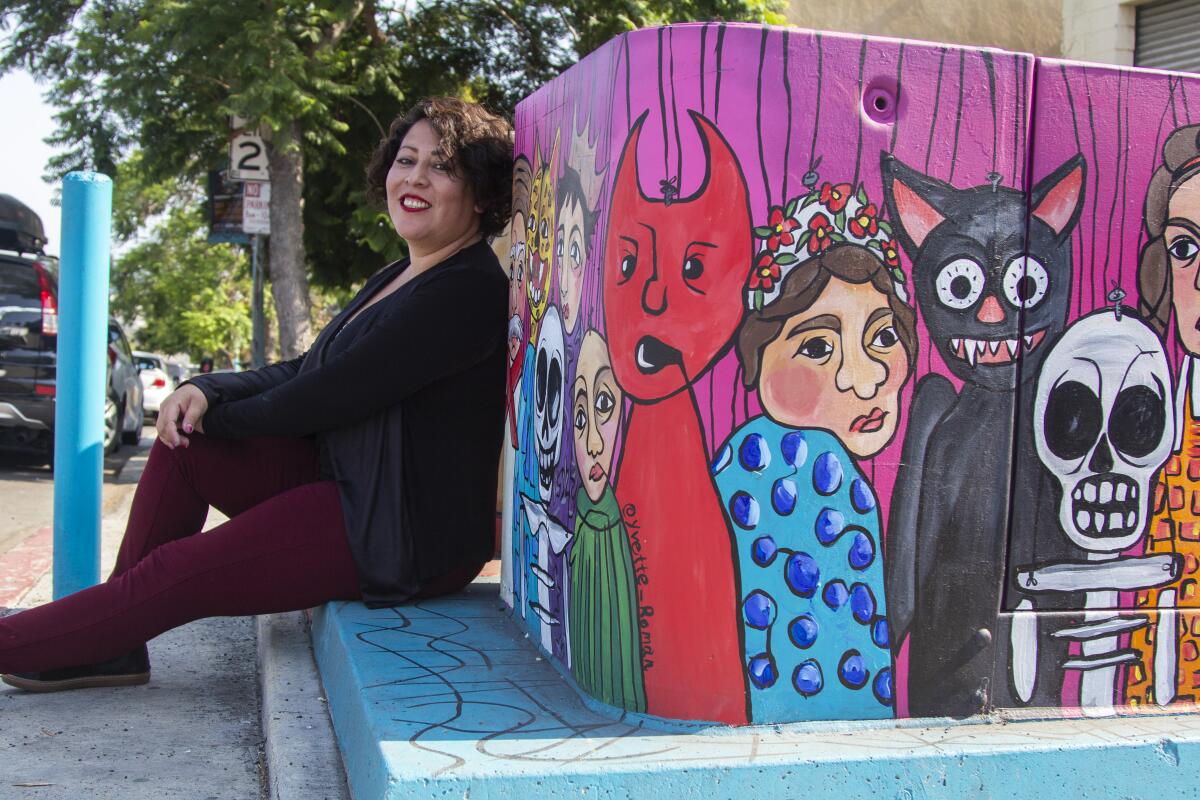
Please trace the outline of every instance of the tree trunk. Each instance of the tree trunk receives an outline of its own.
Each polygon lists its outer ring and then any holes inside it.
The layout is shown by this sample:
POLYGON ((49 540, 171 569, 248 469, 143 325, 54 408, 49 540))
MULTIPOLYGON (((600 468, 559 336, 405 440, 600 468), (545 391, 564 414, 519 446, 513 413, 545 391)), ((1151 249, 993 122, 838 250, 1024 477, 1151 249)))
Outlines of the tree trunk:
POLYGON ((303 157, 300 147, 301 133, 299 123, 291 123, 286 131, 268 145, 271 182, 269 263, 272 293, 278 321, 281 358, 285 360, 297 357, 307 350, 312 340, 310 299, 303 239, 303 157))

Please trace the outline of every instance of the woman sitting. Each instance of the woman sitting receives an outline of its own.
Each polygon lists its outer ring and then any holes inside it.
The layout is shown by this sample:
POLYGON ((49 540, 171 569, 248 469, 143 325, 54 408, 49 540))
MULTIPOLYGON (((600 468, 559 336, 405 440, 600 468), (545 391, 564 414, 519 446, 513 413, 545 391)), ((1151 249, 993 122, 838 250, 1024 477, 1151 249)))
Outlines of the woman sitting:
POLYGON ((513 137, 509 123, 470 103, 438 97, 422 101, 393 123, 368 167, 369 189, 385 201, 391 219, 410 256, 379 271, 321 333, 305 356, 255 371, 198 376, 164 401, 157 425, 159 435, 138 486, 114 572, 105 583, 0 620, 0 670, 6 683, 33 691, 144 683, 150 678, 146 641, 170 629, 201 617, 275 613, 345 599, 383 606, 455 591, 470 581, 493 554, 497 465, 504 419, 506 279, 485 238, 498 233, 509 219, 513 137), (230 520, 199 536, 210 505, 230 520))

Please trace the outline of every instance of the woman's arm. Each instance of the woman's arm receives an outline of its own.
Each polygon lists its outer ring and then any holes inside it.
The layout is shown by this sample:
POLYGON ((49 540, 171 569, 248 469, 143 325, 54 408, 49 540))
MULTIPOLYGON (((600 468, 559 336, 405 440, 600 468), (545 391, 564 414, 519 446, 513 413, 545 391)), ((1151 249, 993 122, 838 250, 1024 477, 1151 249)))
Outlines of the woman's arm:
POLYGON ((196 386, 205 396, 210 407, 220 404, 248 398, 279 385, 295 377, 306 355, 291 360, 268 365, 260 369, 238 372, 197 375, 185 382, 196 386))
POLYGON ((239 397, 248 396, 294 377, 304 356, 291 361, 270 365, 260 370, 237 373, 205 374, 183 383, 162 402, 156 423, 158 437, 170 448, 189 445, 188 435, 196 428, 203 432, 201 420, 209 408, 239 397))
POLYGON ((444 275, 432 276, 342 352, 323 363, 256 395, 211 407, 203 418, 204 431, 210 435, 232 438, 266 435, 301 436, 353 424, 397 403, 431 383, 477 364, 504 344, 506 294, 502 274, 473 269, 457 269, 444 275))
MULTIPOLYGON (((252 397, 282 384, 295 377, 308 354, 306 353, 295 359, 268 365, 260 369, 233 373, 216 373, 193 376, 188 382, 198 387, 203 392, 209 407, 252 397)), ((390 279, 402 261, 396 261, 382 268, 368 280, 347 308, 358 302, 361 297, 373 295, 384 282, 390 279)), ((331 321, 330 325, 340 325, 345 310, 331 321)))

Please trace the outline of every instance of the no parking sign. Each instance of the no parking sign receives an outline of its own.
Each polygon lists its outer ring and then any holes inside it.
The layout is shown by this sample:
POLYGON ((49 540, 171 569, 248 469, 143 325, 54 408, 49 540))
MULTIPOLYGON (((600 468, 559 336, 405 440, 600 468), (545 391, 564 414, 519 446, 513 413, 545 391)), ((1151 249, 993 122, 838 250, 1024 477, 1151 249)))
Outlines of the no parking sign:
POLYGON ((243 208, 242 227, 245 233, 252 234, 270 234, 269 208, 270 204, 270 183, 255 181, 248 181, 243 184, 243 208))

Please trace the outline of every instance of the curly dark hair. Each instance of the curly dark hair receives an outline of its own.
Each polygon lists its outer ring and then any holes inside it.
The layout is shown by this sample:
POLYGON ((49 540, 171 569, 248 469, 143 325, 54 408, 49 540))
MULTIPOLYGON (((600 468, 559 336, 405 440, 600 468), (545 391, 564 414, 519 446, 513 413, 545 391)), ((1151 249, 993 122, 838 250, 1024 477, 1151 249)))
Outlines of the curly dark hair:
POLYGON ((393 121, 385 138, 381 139, 370 159, 366 172, 368 197, 375 203, 386 204, 386 178, 404 137, 416 122, 427 120, 439 136, 442 148, 454 174, 464 179, 470 187, 476 202, 482 209, 480 233, 489 239, 503 230, 511 215, 513 155, 513 131, 508 121, 490 112, 480 105, 449 97, 434 97, 420 100, 406 113, 393 121))

